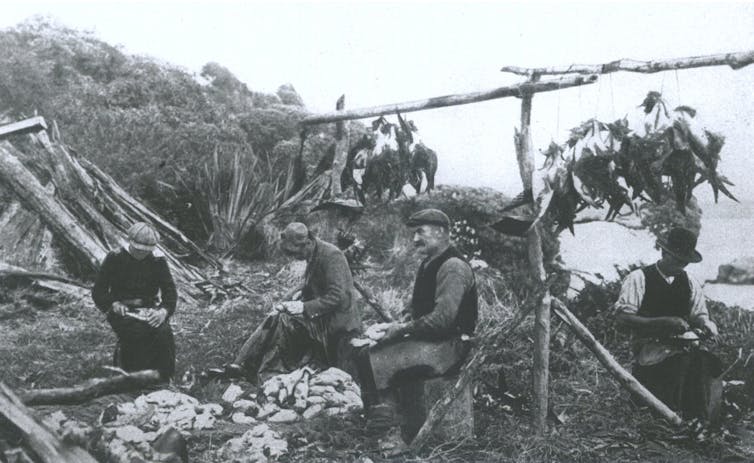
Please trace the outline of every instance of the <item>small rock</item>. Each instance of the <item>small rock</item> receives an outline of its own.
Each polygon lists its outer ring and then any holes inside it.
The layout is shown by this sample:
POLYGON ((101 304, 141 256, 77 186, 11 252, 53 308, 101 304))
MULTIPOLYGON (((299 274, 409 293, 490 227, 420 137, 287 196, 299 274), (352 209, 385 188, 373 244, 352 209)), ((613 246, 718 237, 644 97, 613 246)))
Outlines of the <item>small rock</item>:
POLYGON ((209 413, 216 416, 223 414, 223 408, 220 404, 214 403, 209 403, 205 404, 197 406, 197 413, 209 413))
POLYGON ((203 429, 212 429, 217 419, 210 413, 203 413, 196 416, 193 426, 193 428, 198 430, 203 429))
POLYGON ((195 406, 199 404, 198 400, 188 395, 167 390, 159 390, 146 395, 144 398, 147 403, 154 403, 161 407, 174 407, 180 405, 191 405, 195 406))
POLYGON ((251 437, 260 437, 264 436, 268 432, 272 431, 267 424, 263 423, 261 423, 256 426, 246 433, 244 436, 247 434, 251 437))
POLYGON ((254 418, 246 415, 242 412, 235 412, 231 417, 231 419, 234 423, 243 425, 255 423, 256 421, 254 418))
POLYGON ((231 384, 222 395, 222 400, 227 403, 232 403, 238 400, 243 393, 243 391, 241 387, 235 384, 231 384))
POLYGON ((64 422, 68 420, 66 416, 62 411, 58 410, 45 417, 42 422, 49 428, 54 431, 58 432, 64 422))
POLYGON ((306 401, 308 405, 322 404, 326 403, 326 399, 321 396, 315 395, 311 395, 307 397, 306 401))
POLYGON ((292 408, 298 412, 301 412, 305 410, 308 406, 308 402, 304 399, 297 399, 292 408))
POLYGON ((325 414, 329 416, 333 416, 343 414, 347 412, 347 408, 343 407, 329 407, 324 409, 325 414))
POLYGON ((233 402, 232 408, 246 413, 250 410, 253 410, 255 412, 259 408, 257 403, 250 400, 243 399, 233 402))
POLYGON ((295 411, 287 409, 283 409, 268 418, 268 421, 272 422, 281 423, 287 423, 294 422, 298 420, 299 416, 295 411))
POLYGON ((318 415, 322 412, 324 408, 323 405, 319 404, 314 404, 307 408, 302 414, 303 418, 307 420, 312 418, 318 415))
POLYGON ((124 442, 129 442, 134 443, 143 442, 147 440, 145 433, 138 428, 132 425, 127 425, 115 429, 115 433, 116 437, 124 442))
POLYGON ((270 402, 262 406, 259 410, 257 414, 257 418, 261 420, 279 411, 281 409, 274 403, 270 402))

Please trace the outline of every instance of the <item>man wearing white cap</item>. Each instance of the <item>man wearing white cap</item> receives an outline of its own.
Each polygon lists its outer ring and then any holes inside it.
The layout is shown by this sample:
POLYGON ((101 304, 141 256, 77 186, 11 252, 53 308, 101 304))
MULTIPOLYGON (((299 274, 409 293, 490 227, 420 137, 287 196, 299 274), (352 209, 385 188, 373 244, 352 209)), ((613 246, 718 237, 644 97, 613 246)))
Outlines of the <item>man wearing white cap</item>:
POLYGON ((147 369, 158 369, 163 380, 167 380, 173 376, 175 368, 175 344, 169 320, 176 308, 177 292, 165 257, 156 255, 154 251, 158 240, 157 232, 148 224, 139 221, 128 229, 128 247, 109 253, 105 258, 98 273, 92 293, 93 299, 99 310, 106 314, 108 321, 118 337, 118 347, 116 347, 115 364, 127 371, 135 371, 147 369))

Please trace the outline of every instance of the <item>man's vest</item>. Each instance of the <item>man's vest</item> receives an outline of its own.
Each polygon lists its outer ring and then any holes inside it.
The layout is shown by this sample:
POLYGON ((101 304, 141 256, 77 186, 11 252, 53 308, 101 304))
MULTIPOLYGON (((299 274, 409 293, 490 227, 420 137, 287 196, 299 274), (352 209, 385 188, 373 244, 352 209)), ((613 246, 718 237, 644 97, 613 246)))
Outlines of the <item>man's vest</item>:
MULTIPOLYGON (((437 285, 437 274, 441 265, 451 258, 456 257, 466 262, 462 254, 451 246, 426 266, 426 261, 420 266, 414 286, 412 302, 412 317, 416 319, 432 312, 435 307, 435 296, 437 285)), ((473 335, 478 315, 477 294, 475 281, 463 295, 455 322, 454 331, 449 335, 462 334, 473 335)), ((442 336, 447 333, 437 333, 442 336)))
POLYGON ((656 265, 652 265, 642 268, 645 278, 645 293, 638 311, 638 315, 646 317, 654 317, 675 316, 687 319, 691 310, 691 293, 688 275, 685 271, 676 276, 671 284, 667 283, 658 270, 656 265))

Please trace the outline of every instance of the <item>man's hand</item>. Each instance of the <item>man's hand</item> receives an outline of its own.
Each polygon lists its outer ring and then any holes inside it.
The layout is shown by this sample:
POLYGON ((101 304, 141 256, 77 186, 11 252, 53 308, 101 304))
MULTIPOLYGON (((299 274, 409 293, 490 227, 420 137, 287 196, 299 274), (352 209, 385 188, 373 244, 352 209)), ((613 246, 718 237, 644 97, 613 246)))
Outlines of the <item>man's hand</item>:
POLYGON ((167 310, 163 309, 156 309, 154 310, 150 310, 147 315, 147 322, 151 327, 156 328, 160 326, 165 320, 167 316, 167 310))
POLYGON ((704 324, 701 328, 710 338, 714 338, 718 336, 718 331, 717 327, 715 323, 709 320, 706 320, 704 324))
POLYGON ((385 342, 394 339, 402 338, 406 331, 406 323, 394 323, 385 328, 385 335, 378 342, 385 342))
POLYGON ((279 304, 282 308, 282 310, 292 315, 298 315, 303 313, 304 305, 302 301, 286 301, 279 304))
POLYGON ((664 328, 671 334, 680 334, 690 330, 690 324, 680 317, 669 316, 671 317, 662 317, 661 322, 664 328))
POLYGON ((117 301, 112 304, 111 308, 111 312, 122 317, 122 316, 126 316, 125 315, 128 310, 128 307, 124 304, 118 301, 117 301))

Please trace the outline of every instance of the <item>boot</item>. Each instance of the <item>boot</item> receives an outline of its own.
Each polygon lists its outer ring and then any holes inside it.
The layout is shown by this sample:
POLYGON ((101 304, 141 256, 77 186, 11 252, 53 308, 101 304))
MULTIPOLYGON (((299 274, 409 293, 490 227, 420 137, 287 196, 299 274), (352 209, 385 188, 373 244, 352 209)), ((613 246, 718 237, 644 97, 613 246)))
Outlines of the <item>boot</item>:
POLYGON ((368 432, 374 436, 380 436, 378 442, 378 446, 382 454, 387 457, 399 455, 406 452, 408 447, 402 437, 399 421, 397 402, 391 392, 387 394, 380 394, 380 402, 370 407, 367 413, 367 426, 368 432))

